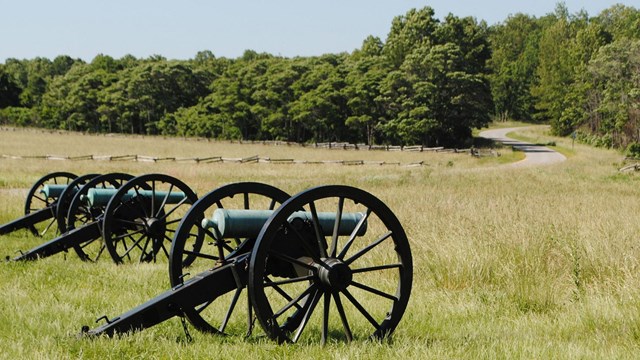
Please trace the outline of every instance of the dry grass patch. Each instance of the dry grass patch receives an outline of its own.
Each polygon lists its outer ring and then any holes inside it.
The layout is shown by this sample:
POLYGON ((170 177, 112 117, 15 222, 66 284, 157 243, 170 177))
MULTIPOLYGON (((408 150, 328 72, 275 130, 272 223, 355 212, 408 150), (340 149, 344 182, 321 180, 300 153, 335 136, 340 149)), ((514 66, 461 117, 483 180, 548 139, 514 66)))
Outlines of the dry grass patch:
MULTIPOLYGON (((218 337, 191 331, 196 342, 186 343, 180 322, 174 319, 141 333, 110 339, 85 340, 75 337, 81 326, 104 314, 114 316, 168 288, 166 264, 116 266, 106 261, 95 264, 82 263, 71 253, 31 263, 0 265, 3 293, 0 302, 0 345, 6 357, 43 358, 210 358, 212 353, 221 358, 474 358, 634 358, 639 351, 640 247, 636 246, 640 225, 635 217, 640 211, 640 176, 616 172, 621 154, 575 145, 573 154, 566 162, 546 167, 515 169, 495 167, 503 160, 478 160, 461 154, 418 154, 315 150, 295 148, 247 147, 235 144, 186 142, 175 139, 123 139, 78 135, 32 137, 25 149, 17 146, 27 140, 17 131, 0 143, 0 152, 51 153, 66 150, 82 154, 104 151, 162 156, 202 156, 209 154, 233 157, 256 155, 303 158, 373 157, 403 162, 425 161, 426 167, 385 166, 210 164, 18 160, 0 159, 0 222, 21 214, 22 191, 43 174, 58 170, 80 173, 121 171, 136 174, 159 172, 177 176, 201 195, 221 184, 240 181, 262 181, 292 193, 320 184, 346 184, 366 189, 384 201, 398 216, 410 239, 414 260, 414 287, 409 307, 391 342, 379 343, 360 339, 351 344, 331 343, 323 347, 315 343, 279 346, 260 337, 218 337)), ((0 251, 6 255, 39 241, 22 232, 0 238, 0 251)), ((554 139, 558 147, 571 148, 570 139, 554 139)))

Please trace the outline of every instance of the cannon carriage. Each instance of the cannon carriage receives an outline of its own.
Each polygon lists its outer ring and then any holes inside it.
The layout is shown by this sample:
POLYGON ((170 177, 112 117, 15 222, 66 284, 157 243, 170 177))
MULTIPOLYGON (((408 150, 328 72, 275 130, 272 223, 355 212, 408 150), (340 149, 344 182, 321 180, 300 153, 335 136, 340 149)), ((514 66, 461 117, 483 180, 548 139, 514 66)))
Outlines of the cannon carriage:
MULTIPOLYGON (((90 174, 38 185, 37 191, 55 211, 46 227, 58 226, 61 235, 20 255, 12 260, 33 260, 73 249, 84 261, 95 261, 108 254, 115 263, 156 261, 160 257, 168 257, 170 288, 156 297, 112 319, 101 315, 105 323, 95 328, 82 326, 83 336, 113 335, 142 330, 177 316, 200 331, 216 334, 253 334, 257 322, 265 335, 279 343, 296 342, 306 339, 321 342, 370 338, 381 339, 392 335, 408 305, 412 282, 412 259, 408 239, 398 219, 384 203, 368 192, 349 186, 335 185, 314 187, 292 196, 272 186, 254 182, 233 183, 219 187, 200 198, 184 183, 167 175, 151 174, 136 177, 126 174, 115 173, 106 175, 90 174)), ((27 217, 22 226, 39 217, 27 217)))
POLYGON ((28 192, 26 197, 23 216, 8 223, 0 225, 0 236, 24 229, 29 230, 33 235, 41 237, 48 233, 57 233, 57 225, 56 216, 58 209, 58 198, 64 191, 78 176, 69 172, 55 172, 46 175, 37 180, 31 187, 28 192))
MULTIPOLYGON (((42 197, 50 201, 47 210, 41 210, 42 213, 53 213, 49 224, 56 224, 61 233, 56 237, 20 254, 11 261, 34 260, 50 256, 73 249, 83 261, 95 261, 107 253, 115 263, 156 261, 158 256, 168 257, 172 237, 178 223, 191 204, 197 200, 197 195, 183 182, 167 175, 159 174, 149 174, 136 177, 121 172, 102 175, 90 174, 78 177, 65 184, 48 184, 41 186, 42 197)), ((30 226, 34 217, 28 215, 2 227, 16 229, 16 221, 24 227, 30 226)))
POLYGON ((305 337, 325 342, 332 338, 350 341, 355 338, 385 338, 393 333, 407 307, 412 283, 412 260, 408 239, 399 221, 386 205, 372 195, 362 190, 346 186, 321 186, 304 191, 292 197, 275 188, 260 183, 237 183, 218 188, 196 201, 181 222, 174 236, 169 261, 172 288, 141 305, 112 319, 102 316, 106 323, 96 328, 83 327, 83 334, 93 336, 103 334, 110 335, 148 328, 175 316, 185 318, 198 330, 217 334, 236 333, 250 334, 256 321, 267 336, 279 343, 296 342, 305 337), (231 208, 224 201, 233 199, 241 205, 231 208), (240 306, 242 297, 247 299, 246 306, 240 306))

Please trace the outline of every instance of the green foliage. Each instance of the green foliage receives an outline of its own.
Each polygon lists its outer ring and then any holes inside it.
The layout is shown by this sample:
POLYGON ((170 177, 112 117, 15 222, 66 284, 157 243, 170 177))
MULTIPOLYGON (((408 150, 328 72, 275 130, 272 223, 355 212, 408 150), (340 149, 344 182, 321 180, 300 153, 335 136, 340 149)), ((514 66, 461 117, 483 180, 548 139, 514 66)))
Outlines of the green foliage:
POLYGON ((640 143, 636 142, 633 142, 628 145, 625 152, 627 156, 634 158, 640 158, 640 143))
POLYGON ((389 73, 381 88, 381 100, 385 108, 391 109, 391 115, 382 127, 388 138, 396 137, 396 141, 405 144, 420 143, 426 145, 452 145, 461 144, 471 136, 471 128, 485 126, 489 121, 489 114, 492 108, 490 89, 485 71, 486 63, 490 55, 486 27, 471 18, 462 19, 449 15, 443 23, 439 23, 432 35, 430 41, 422 41, 404 56, 403 62, 398 71, 389 73))
POLYGON ((531 120, 534 113, 534 99, 531 93, 531 88, 536 83, 535 70, 538 64, 538 46, 541 26, 536 19, 524 14, 516 14, 506 20, 504 24, 499 24, 491 29, 490 38, 493 52, 488 64, 492 71, 490 77, 493 99, 495 106, 495 114, 506 120, 510 118, 523 121, 531 120))
POLYGON ((190 60, 170 61, 158 54, 142 60, 129 55, 117 59, 100 53, 89 63, 62 55, 53 60, 38 58, 28 60, 8 59, 0 67, 0 108, 21 108, 1 112, 5 124, 36 126, 83 131, 198 136, 227 139, 282 140, 301 142, 349 141, 353 143, 442 146, 469 146, 472 129, 485 126, 492 119, 548 122, 555 135, 567 135, 579 130, 583 138, 600 145, 624 148, 630 143, 639 142, 640 90, 639 69, 640 11, 630 6, 615 5, 592 18, 584 12, 573 13, 561 2, 552 13, 539 18, 523 14, 510 15, 504 22, 488 27, 486 23, 470 17, 461 18, 451 14, 438 20, 432 7, 413 9, 393 20, 386 40, 369 35, 354 52, 313 57, 285 58, 249 50, 237 59, 218 58, 210 51, 200 51, 190 60))
MULTIPOLYGON (((219 59, 209 51, 199 51, 191 61, 169 61, 159 56, 139 60, 129 55, 118 60, 100 53, 88 64, 61 55, 52 61, 40 58, 24 61, 9 59, 4 66, 18 88, 18 100, 6 105, 21 105, 34 110, 37 121, 31 125, 83 131, 200 136, 228 139, 276 139, 301 142, 342 141, 371 143, 459 145, 468 142, 472 128, 488 124, 491 105, 486 63, 490 56, 487 26, 470 18, 460 18, 450 15, 442 22, 435 18, 433 9, 426 7, 394 18, 387 41, 371 36, 363 41, 362 47, 351 54, 329 54, 318 57, 288 59, 248 50, 238 59, 219 59)), ((6 122, 20 125, 25 122, 7 115, 6 122)))
POLYGON ((638 126, 640 122, 640 40, 622 38, 600 48, 585 68, 585 75, 576 86, 583 95, 584 99, 580 102, 579 115, 574 117, 574 127, 579 127, 583 132, 590 133, 596 136, 606 136, 611 142, 611 146, 625 148, 628 144, 639 141, 638 126))
POLYGON ((5 108, 11 106, 18 106, 19 104, 20 89, 11 77, 4 69, 4 67, 0 65, 0 109, 5 108))
POLYGON ((640 140, 638 130, 638 120, 640 105, 638 50, 637 42, 640 38, 640 11, 629 6, 615 5, 595 17, 590 17, 584 12, 571 14, 564 4, 559 4, 554 12, 540 19, 519 14, 492 28, 490 37, 493 53, 490 63, 492 92, 495 104, 495 117, 503 119, 513 118, 523 120, 533 119, 550 123, 553 134, 565 136, 578 130, 583 141, 600 146, 624 148, 631 142, 640 140))
POLYGON ((35 125, 33 113, 32 109, 20 107, 7 107, 3 109, 0 109, 0 124, 7 125, 29 126, 33 126, 35 125))

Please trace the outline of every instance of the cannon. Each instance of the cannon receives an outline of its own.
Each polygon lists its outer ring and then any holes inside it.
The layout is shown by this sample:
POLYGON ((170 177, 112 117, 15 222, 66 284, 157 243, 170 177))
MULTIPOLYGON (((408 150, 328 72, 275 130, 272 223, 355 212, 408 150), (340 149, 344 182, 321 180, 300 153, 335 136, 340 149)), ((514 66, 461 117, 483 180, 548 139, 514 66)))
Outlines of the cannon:
POLYGON ((73 249, 83 261, 96 261, 107 252, 115 263, 138 261, 143 262, 156 261, 158 254, 168 258, 172 235, 178 223, 190 205, 197 200, 197 196, 186 184, 168 175, 150 174, 134 177, 127 174, 114 173, 99 176, 87 177, 88 181, 75 190, 64 216, 59 213, 58 220, 65 232, 56 238, 27 251, 11 260, 18 261, 35 260, 73 249))
POLYGON ((61 194, 72 181, 78 177, 75 174, 67 172, 55 172, 46 175, 36 181, 32 186, 27 194, 24 210, 24 216, 8 223, 0 225, 0 235, 4 235, 22 229, 26 229, 36 236, 42 236, 50 232, 57 233, 57 224, 56 217, 58 206, 58 198, 61 194))
POLYGON ((391 335, 402 317, 408 304, 412 283, 412 258, 408 239, 398 219, 385 204, 368 192, 353 187, 338 185, 320 186, 303 191, 292 197, 274 187, 258 183, 238 183, 220 187, 196 201, 181 221, 173 239, 169 260, 171 289, 115 318, 99 317, 107 322, 93 329, 83 325, 82 332, 85 336, 114 335, 147 328, 176 316, 188 321, 198 330, 218 334, 226 334, 238 331, 251 334, 256 319, 266 335, 279 343, 296 342, 303 338, 318 339, 324 343, 331 337, 348 341, 364 338, 382 339, 391 335), (244 292, 247 298, 247 307, 237 306, 244 292))
POLYGON ((58 207, 55 221, 62 232, 59 236, 29 250, 24 252, 20 250, 20 255, 10 260, 16 261, 33 260, 47 257, 74 248, 82 260, 90 260, 85 254, 79 251, 83 248, 75 245, 101 236, 99 227, 97 233, 93 231, 103 210, 103 206, 90 207, 85 204, 84 199, 89 190, 95 188, 107 188, 116 189, 133 177, 132 175, 120 173, 112 173, 94 176, 87 175, 88 181, 83 181, 76 186, 72 184, 61 193, 61 206, 58 207))

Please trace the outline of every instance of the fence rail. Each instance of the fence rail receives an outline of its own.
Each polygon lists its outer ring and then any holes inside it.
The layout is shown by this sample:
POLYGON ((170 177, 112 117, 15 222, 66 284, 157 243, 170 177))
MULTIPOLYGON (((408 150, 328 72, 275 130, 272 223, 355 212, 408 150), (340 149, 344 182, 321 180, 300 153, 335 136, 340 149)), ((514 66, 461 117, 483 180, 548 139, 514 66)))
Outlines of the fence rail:
POLYGON ((164 162, 190 162, 198 164, 203 163, 222 163, 249 164, 253 163, 272 164, 311 164, 357 166, 368 165, 387 166, 391 165, 398 166, 417 166, 428 165, 423 161, 404 163, 393 161, 365 160, 302 160, 265 157, 256 155, 243 158, 231 158, 218 156, 185 158, 169 157, 157 157, 142 155, 91 155, 73 156, 51 155, 22 156, 18 155, 10 155, 2 154, 0 158, 17 160, 20 159, 33 159, 63 161, 107 161, 114 162, 118 161, 147 162, 153 163, 164 162))
MULTIPOLYGON (((420 166, 425 165, 424 161, 403 164, 397 162, 362 160, 299 160, 287 158, 273 158, 256 155, 243 158, 232 158, 216 156, 181 158, 177 157, 158 157, 143 155, 129 154, 127 155, 83 155, 75 156, 53 155, 0 155, 0 158, 11 159, 36 159, 66 161, 128 161, 156 163, 161 162, 223 163, 231 163, 244 164, 257 163, 280 164, 334 164, 351 166, 372 165, 420 166)), ((404 146, 382 145, 353 144, 342 142, 308 143, 298 143, 283 141, 257 141, 235 140, 228 141, 203 138, 175 138, 189 141, 224 142, 234 144, 257 144, 275 146, 283 146, 352 151, 387 151, 410 152, 453 153, 469 154, 476 157, 487 156, 501 156, 495 150, 462 149, 449 149, 442 147, 426 147, 422 145, 404 146)), ((71 132, 58 130, 23 128, 0 127, 0 131, 10 132, 15 131, 26 131, 55 134, 66 134, 71 132)), ((133 138, 143 138, 151 136, 120 134, 86 134, 82 135, 95 136, 133 138)), ((160 136, 153 136, 159 139, 168 139, 160 136)))

